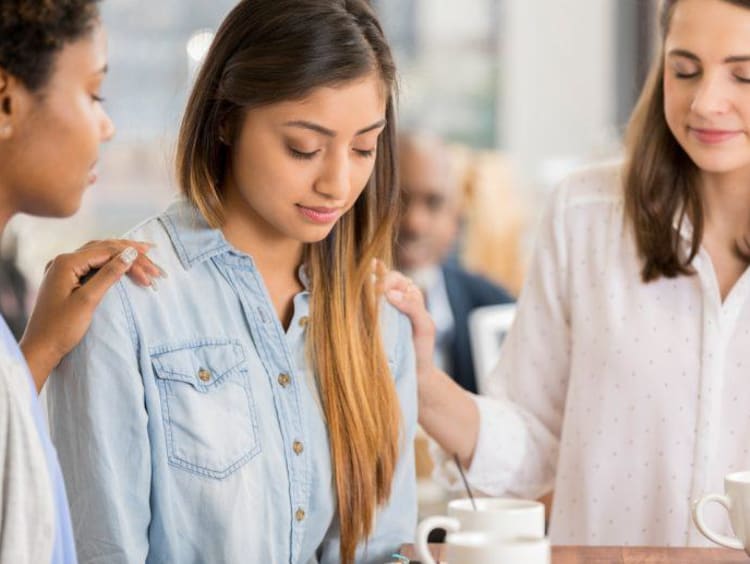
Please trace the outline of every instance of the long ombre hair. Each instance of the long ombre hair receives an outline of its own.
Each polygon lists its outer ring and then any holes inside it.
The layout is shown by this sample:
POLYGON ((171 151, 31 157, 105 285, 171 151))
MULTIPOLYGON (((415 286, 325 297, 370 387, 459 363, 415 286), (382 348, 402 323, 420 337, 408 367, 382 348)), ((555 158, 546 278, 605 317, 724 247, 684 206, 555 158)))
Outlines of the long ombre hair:
POLYGON ((240 127, 245 109, 304 97, 316 88, 346 83, 376 71, 387 95, 386 125, 379 138, 373 174, 352 209, 342 217, 323 241, 305 246, 304 258, 310 282, 312 320, 308 328, 308 355, 316 373, 328 429, 340 527, 342 562, 353 562, 357 545, 371 533, 377 506, 387 501, 400 450, 401 418, 397 395, 380 337, 378 301, 371 284, 372 259, 378 257, 390 264, 394 218, 399 196, 396 179, 394 90, 396 69, 379 23, 366 0, 242 0, 221 25, 199 73, 187 105, 178 141, 177 173, 181 190, 214 228, 223 223, 223 186, 230 144, 240 127))
MULTIPOLYGON (((625 212, 634 229, 637 248, 643 263, 641 274, 645 283, 663 276, 669 278, 694 273, 691 264, 699 250, 704 230, 704 206, 700 192, 699 169, 677 141, 668 126, 665 115, 663 78, 665 70, 664 46, 674 8, 680 0, 663 0, 660 16, 661 46, 630 121, 626 135, 626 160, 624 170, 625 212), (681 251, 680 230, 686 219, 691 220, 693 229, 688 253, 681 251)), ((721 0, 745 8, 750 10, 750 0, 721 0)), ((749 258, 737 243, 735 252, 745 260, 749 258)))

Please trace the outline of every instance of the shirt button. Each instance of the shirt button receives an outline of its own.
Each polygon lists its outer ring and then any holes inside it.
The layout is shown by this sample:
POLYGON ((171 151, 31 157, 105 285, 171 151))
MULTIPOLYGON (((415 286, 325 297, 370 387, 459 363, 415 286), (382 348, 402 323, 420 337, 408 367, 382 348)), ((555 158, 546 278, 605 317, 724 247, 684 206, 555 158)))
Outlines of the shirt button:
POLYGON ((278 377, 278 381, 281 386, 285 388, 290 384, 291 379, 289 375, 285 373, 281 373, 278 377))
POLYGON ((305 516, 305 512, 302 508, 298 508, 296 512, 295 513, 295 517, 297 521, 301 521, 304 520, 305 516))
POLYGON ((295 454, 299 455, 303 452, 304 448, 302 443, 299 441, 294 441, 293 446, 293 450, 295 454))
POLYGON ((198 375, 199 379, 203 382, 208 382, 211 378, 211 372, 205 369, 200 369, 198 373, 198 375))
POLYGON ((300 318, 299 323, 300 327, 306 328, 305 327, 308 325, 309 321, 309 317, 305 316, 304 316, 300 318))

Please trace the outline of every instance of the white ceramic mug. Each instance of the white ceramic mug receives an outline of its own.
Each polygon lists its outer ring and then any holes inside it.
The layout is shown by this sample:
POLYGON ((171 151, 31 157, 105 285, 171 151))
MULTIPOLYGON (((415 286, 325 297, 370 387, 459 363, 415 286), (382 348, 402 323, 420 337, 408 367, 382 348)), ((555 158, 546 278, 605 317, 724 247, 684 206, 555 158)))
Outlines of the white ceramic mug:
POLYGON ((429 552, 427 539, 431 531, 436 528, 443 528, 450 533, 465 532, 485 532, 491 534, 493 543, 514 539, 520 537, 535 539, 543 539, 545 534, 545 521, 544 504, 535 501, 499 498, 477 498, 475 502, 478 509, 474 509, 470 499, 464 498, 451 501, 448 505, 447 516, 435 516, 424 519, 417 528, 415 546, 420 558, 428 562, 429 552))
POLYGON ((692 513, 694 522, 702 534, 717 544, 734 549, 743 550, 750 556, 750 470, 727 475, 724 480, 725 495, 717 494, 709 494, 704 496, 693 505, 692 513), (737 539, 713 531, 707 526, 703 517, 703 509, 705 504, 712 501, 716 502, 724 506, 729 513, 731 523, 737 539))
MULTIPOLYGON (((448 534, 446 538, 445 551, 446 562, 450 564, 550 564, 550 545, 547 538, 521 538, 509 539, 502 535, 498 535, 488 532, 466 532, 462 531, 448 534)), ((420 561, 426 564, 436 564, 429 551, 423 552, 418 548, 417 553, 420 561)))

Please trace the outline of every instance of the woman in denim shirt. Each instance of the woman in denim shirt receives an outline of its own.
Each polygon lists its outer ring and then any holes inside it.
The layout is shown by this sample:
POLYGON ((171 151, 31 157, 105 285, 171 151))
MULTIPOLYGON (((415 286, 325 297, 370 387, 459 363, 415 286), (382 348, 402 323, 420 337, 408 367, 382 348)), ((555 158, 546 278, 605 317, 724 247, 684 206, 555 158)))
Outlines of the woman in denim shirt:
POLYGON ((49 385, 49 415, 68 490, 80 562, 135 563, 382 562, 413 534, 416 506, 412 442, 416 420, 416 379, 408 319, 382 303, 372 283, 372 260, 390 256, 391 235, 398 195, 394 175, 394 66, 379 24, 365 0, 247 0, 239 3, 221 26, 196 81, 178 140, 177 174, 184 198, 131 232, 130 237, 154 242, 150 256, 169 274, 153 292, 124 281, 106 296, 81 344, 63 362, 49 385))

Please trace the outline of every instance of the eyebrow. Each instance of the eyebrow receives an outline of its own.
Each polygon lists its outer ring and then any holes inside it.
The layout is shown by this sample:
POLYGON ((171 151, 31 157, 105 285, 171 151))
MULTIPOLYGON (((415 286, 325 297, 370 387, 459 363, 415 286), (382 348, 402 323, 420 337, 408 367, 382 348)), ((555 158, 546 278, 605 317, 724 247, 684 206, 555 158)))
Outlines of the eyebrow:
MULTIPOLYGON (((303 120, 296 120, 282 124, 286 127, 295 127, 302 128, 314 131, 328 137, 336 137, 336 132, 332 130, 315 123, 303 120)), ((377 122, 359 130, 354 135, 358 136, 368 132, 382 127, 386 124, 386 120, 382 119, 377 122)))
MULTIPOLYGON (((674 56, 687 58, 696 62, 700 62, 699 57, 692 53, 683 49, 674 49, 668 52, 668 56, 674 56)), ((736 55, 727 57, 722 61, 725 63, 733 63, 746 62, 750 61, 750 55, 736 55)))

